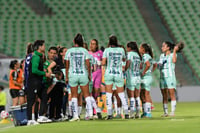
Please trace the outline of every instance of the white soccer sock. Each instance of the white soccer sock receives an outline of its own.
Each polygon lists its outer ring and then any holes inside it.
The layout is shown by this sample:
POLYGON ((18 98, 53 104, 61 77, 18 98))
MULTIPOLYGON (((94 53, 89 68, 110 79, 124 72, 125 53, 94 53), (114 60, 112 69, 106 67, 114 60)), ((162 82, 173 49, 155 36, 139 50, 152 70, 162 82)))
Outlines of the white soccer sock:
POLYGON ((68 114, 71 116, 73 116, 72 111, 72 101, 69 101, 68 104, 69 104, 68 109, 68 114))
POLYGON ((135 99, 136 107, 136 112, 139 113, 140 111, 140 97, 138 97, 135 99))
POLYGON ((118 110, 117 104, 117 100, 116 96, 113 96, 114 102, 114 110, 117 115, 117 108, 118 110))
POLYGON ((112 113, 112 93, 106 92, 106 99, 107 103, 106 101, 107 105, 107 115, 112 115, 113 111, 112 113))
POLYGON ((163 109, 165 114, 168 114, 168 104, 163 103, 165 104, 163 104, 163 109))
POLYGON ((32 120, 35 120, 35 115, 36 114, 32 113, 32 120))
POLYGON ((91 99, 89 95, 88 97, 85 98, 86 103, 86 107, 89 114, 89 116, 93 116, 93 112, 91 103, 91 99))
POLYGON ((121 115, 121 107, 117 107, 117 115, 121 115))
POLYGON ((134 114, 135 108, 135 99, 136 98, 132 97, 130 99, 130 115, 132 116, 134 114))
POLYGON ((146 103, 142 103, 143 113, 146 113, 147 109, 146 108, 146 103))
POLYGON ((77 98, 72 98, 71 102, 72 100, 72 106, 73 116, 74 118, 78 117, 78 102, 77 98))
POLYGON ((81 116, 82 106, 78 106, 78 114, 80 117, 80 114, 81 116))
POLYGON ((93 96, 90 96, 91 100, 91 104, 94 109, 97 110, 97 105, 95 100, 93 96))
POLYGON ((171 101, 171 113, 174 113, 176 108, 176 99, 175 101, 171 101))
POLYGON ((147 114, 151 113, 151 103, 147 102, 146 103, 146 112, 147 114))
POLYGON ((128 112, 128 103, 125 97, 125 96, 124 92, 120 92, 122 93, 118 93, 118 95, 120 98, 123 106, 124 112, 127 116, 128 112))

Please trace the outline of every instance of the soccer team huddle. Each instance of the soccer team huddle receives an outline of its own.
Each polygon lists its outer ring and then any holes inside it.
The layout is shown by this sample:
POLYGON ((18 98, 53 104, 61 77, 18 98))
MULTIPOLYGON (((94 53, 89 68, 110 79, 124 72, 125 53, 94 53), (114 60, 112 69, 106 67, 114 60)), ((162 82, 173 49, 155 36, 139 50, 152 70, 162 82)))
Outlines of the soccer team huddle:
POLYGON ((89 51, 86 43, 85 43, 82 35, 79 33, 73 38, 74 46, 68 49, 65 47, 49 47, 47 57, 45 57, 45 42, 42 40, 38 40, 31 44, 28 45, 26 58, 22 64, 24 80, 19 82, 18 78, 21 77, 18 71, 20 63, 11 61, 10 69, 11 68, 10 77, 14 77, 10 81, 10 92, 13 99, 13 106, 16 106, 19 102, 21 97, 25 97, 25 101, 27 102, 27 109, 28 125, 33 125, 44 122, 60 121, 65 118, 71 121, 79 121, 83 103, 85 103, 85 110, 84 120, 102 119, 102 112, 108 113, 104 119, 107 120, 114 119, 112 117, 129 119, 142 118, 152 118, 151 110, 152 104, 150 93, 152 80, 153 82, 152 74, 157 67, 160 71, 160 87, 163 98, 163 107, 164 113, 162 117, 174 116, 175 114, 176 103, 175 92, 176 87, 175 66, 177 59, 177 52, 181 52, 185 45, 181 42, 176 45, 170 42, 163 42, 162 47, 162 53, 158 62, 154 60, 151 46, 147 43, 143 43, 139 45, 134 41, 126 43, 126 51, 123 46, 118 44, 117 36, 112 35, 108 38, 108 47, 99 49, 98 39, 91 39, 89 46, 89 51), (168 92, 171 99, 171 111, 168 115, 168 92), (25 93, 24 95, 20 93, 23 89, 25 93), (123 110, 124 116, 120 115, 122 114, 121 107, 123 110), (116 114, 113 116, 114 110, 116 114))

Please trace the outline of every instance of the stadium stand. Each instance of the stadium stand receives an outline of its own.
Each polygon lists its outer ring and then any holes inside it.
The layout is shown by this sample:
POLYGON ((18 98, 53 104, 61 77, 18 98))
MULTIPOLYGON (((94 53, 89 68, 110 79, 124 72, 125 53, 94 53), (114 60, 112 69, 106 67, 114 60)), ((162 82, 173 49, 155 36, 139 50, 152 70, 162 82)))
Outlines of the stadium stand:
POLYGON ((200 14, 199 9, 200 5, 200 1, 196 0, 179 0, 181 1, 173 0, 169 0, 171 1, 165 0, 155 0, 155 2, 166 24, 171 32, 172 35, 177 42, 185 40, 183 41, 186 43, 186 47, 183 51, 186 58, 189 64, 198 76, 200 79, 200 72, 199 68, 200 62, 199 52, 200 48, 200 37, 199 39, 200 33, 200 24, 199 26, 200 20, 200 14))
MULTIPOLYGON (((0 28, 3 32, 1 34, 0 41, 3 45, 0 46, 0 51, 9 56, 22 57, 26 56, 25 55, 26 42, 32 42, 37 39, 44 39, 46 42, 46 47, 54 45, 63 45, 67 47, 72 46, 72 40, 74 36, 77 32, 81 32, 84 36, 87 43, 89 43, 90 39, 95 38, 99 40, 101 46, 106 46, 108 42, 108 35, 114 34, 119 38, 120 44, 125 45, 129 41, 135 41, 139 44, 143 42, 151 44, 155 54, 155 59, 158 60, 160 52, 140 13, 134 1, 130 0, 116 0, 118 1, 112 0, 92 0, 94 1, 86 0, 85 1, 79 0, 36 0, 37 4, 41 4, 45 5, 52 10, 53 14, 46 14, 38 15, 38 11, 37 14, 32 7, 23 0, 1 0, 2 9, 0 9, 1 17, 0 24, 0 28)), ((156 71, 154 77, 155 75, 155 79, 154 86, 157 82, 160 74, 156 71)))

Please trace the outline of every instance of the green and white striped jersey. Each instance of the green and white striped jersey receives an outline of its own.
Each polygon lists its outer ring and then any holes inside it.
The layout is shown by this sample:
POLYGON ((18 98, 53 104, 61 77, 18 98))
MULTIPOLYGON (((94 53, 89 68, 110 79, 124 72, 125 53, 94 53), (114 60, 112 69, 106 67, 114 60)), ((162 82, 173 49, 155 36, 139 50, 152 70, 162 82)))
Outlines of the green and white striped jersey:
POLYGON ((122 62, 123 58, 126 58, 124 49, 119 47, 108 47, 110 48, 106 48, 103 54, 103 58, 107 58, 107 65, 105 73, 106 74, 117 76, 122 74, 122 62))
POLYGON ((129 77, 135 77, 140 76, 140 62, 141 64, 140 56, 138 55, 139 54, 133 51, 130 52, 128 52, 128 55, 127 60, 131 61, 130 62, 130 65, 126 72, 128 78, 129 77))
POLYGON ((80 47, 74 47, 69 49, 68 49, 66 54, 65 56, 65 60, 69 60, 70 63, 68 64, 70 64, 69 69, 69 75, 87 75, 88 73, 87 69, 86 68, 85 60, 90 58, 89 55, 88 51, 84 48, 80 47))
POLYGON ((150 64, 150 67, 146 72, 144 76, 148 75, 152 75, 151 74, 153 67, 153 61, 152 57, 148 54, 145 53, 142 57, 142 72, 143 72, 146 66, 145 62, 146 63, 148 60, 150 64))
POLYGON ((98 64, 97 63, 97 62, 93 56, 89 54, 90 65, 91 69, 91 79, 92 77, 92 68, 94 68, 94 65, 98 64))
POLYGON ((166 77, 170 77, 175 76, 175 62, 174 64, 172 60, 173 56, 173 53, 172 53, 168 55, 165 55, 164 53, 160 55, 160 59, 158 65, 159 63, 160 69, 160 77, 162 78, 166 77))

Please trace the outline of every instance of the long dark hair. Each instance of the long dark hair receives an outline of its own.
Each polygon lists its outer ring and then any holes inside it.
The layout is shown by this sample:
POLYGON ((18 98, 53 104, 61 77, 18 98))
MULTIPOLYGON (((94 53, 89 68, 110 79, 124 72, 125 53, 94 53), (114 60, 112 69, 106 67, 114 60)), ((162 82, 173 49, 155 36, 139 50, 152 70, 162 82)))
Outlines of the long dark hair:
POLYGON ((136 42, 131 42, 133 41, 127 43, 127 47, 132 48, 130 49, 134 51, 137 52, 140 57, 140 60, 142 60, 142 57, 140 53, 136 42))
POLYGON ((78 33, 74 38, 74 42, 76 45, 77 43, 79 47, 83 47, 83 44, 84 42, 82 34, 78 33))
POLYGON ((116 36, 115 35, 111 35, 109 38, 109 44, 107 45, 112 46, 118 47, 118 41, 116 36))
POLYGON ((33 44, 32 43, 28 43, 27 48, 27 55, 33 52, 34 52, 33 44))
POLYGON ((176 46, 180 47, 179 48, 177 52, 181 52, 185 45, 183 42, 180 42, 176 44, 172 43, 168 41, 163 42, 168 46, 170 51, 173 51, 174 47, 176 46))
POLYGON ((99 44, 97 39, 93 39, 90 41, 95 41, 97 46, 95 52, 99 50, 99 44))
POLYGON ((43 46, 45 42, 44 40, 37 40, 35 41, 33 47, 34 45, 34 50, 38 50, 40 46, 43 46))
POLYGON ((152 49, 150 45, 146 43, 141 44, 141 45, 144 49, 146 54, 147 52, 153 59, 153 54, 152 49))
POLYGON ((62 58, 61 54, 64 50, 65 49, 67 48, 65 47, 61 47, 58 52, 58 56, 61 60, 62 58))
POLYGON ((12 60, 10 63, 9 67, 10 69, 14 69, 15 65, 19 62, 16 60, 12 60))

